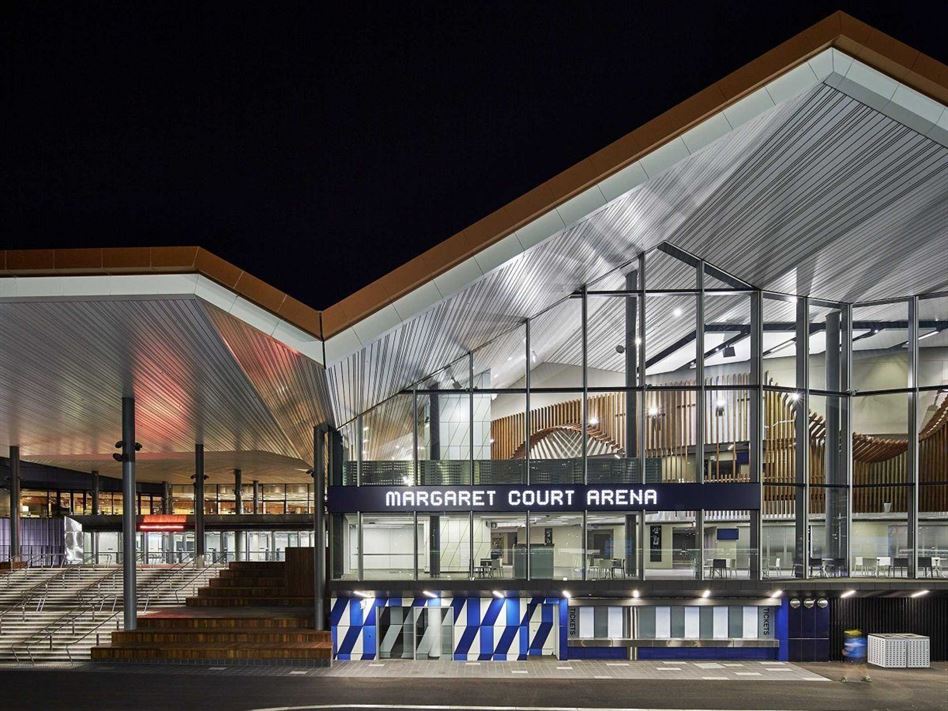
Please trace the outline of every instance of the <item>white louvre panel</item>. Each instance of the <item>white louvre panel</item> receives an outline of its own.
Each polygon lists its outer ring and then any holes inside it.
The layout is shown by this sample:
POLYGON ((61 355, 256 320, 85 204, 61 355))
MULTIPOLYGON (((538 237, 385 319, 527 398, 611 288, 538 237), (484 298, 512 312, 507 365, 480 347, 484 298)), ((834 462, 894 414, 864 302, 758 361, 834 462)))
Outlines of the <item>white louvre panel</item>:
POLYGON ((207 468, 254 468, 277 481, 307 480, 303 470, 312 457, 312 426, 330 416, 324 371, 318 364, 247 324, 193 296, 40 301, 7 301, 0 303, 0 405, 0 448, 17 443, 26 459, 118 476, 121 465, 110 457, 118 437, 122 394, 131 393, 136 397, 137 437, 144 447, 138 458, 138 476, 142 481, 167 479, 185 483, 193 471, 194 442, 204 442, 207 468))
POLYGON ((684 637, 687 639, 698 639, 700 635, 700 608, 692 606, 684 607, 684 637))
MULTIPOLYGON (((668 240, 758 287, 848 301, 855 301, 933 291, 948 285, 943 256, 948 249, 948 149, 911 128, 825 84, 819 85, 765 112, 619 197, 583 220, 559 232, 349 356, 330 364, 329 379, 337 420, 343 422, 476 347, 517 326, 524 317, 533 316, 583 285, 632 260, 639 253, 668 240)), ((532 345, 543 362, 580 363, 576 324, 565 321, 532 331, 532 345)), ((656 313, 653 322, 662 326, 649 335, 649 350, 656 353, 680 338, 688 324, 656 313)), ((615 343, 593 343, 606 356, 615 343)), ((706 313, 709 321, 721 317, 713 308, 706 313)), ((672 275, 652 274, 660 282, 672 275)))
POLYGON ((659 606, 655 608, 655 639, 669 639, 671 636, 671 608, 666 606, 659 606))

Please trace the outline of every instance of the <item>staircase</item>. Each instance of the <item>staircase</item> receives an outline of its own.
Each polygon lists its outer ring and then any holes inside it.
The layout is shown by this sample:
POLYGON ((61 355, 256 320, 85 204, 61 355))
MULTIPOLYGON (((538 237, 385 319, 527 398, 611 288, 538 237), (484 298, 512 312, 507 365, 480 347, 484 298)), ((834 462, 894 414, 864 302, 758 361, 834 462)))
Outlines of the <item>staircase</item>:
POLYGON ((313 630, 313 597, 297 594, 290 588, 284 562, 233 562, 195 596, 187 597, 186 607, 163 610, 139 617, 137 630, 112 632, 111 644, 92 648, 92 660, 115 662, 139 662, 242 664, 287 664, 311 666, 328 666, 331 658, 331 637, 328 631, 313 630))
MULTIPOLYGON (((89 660, 89 649, 123 624, 122 572, 116 566, 82 566, 58 568, 31 568, 0 576, 0 662, 72 662, 89 660)), ((180 566, 144 566, 137 569, 138 610, 143 611, 181 604, 198 586, 206 584, 221 568, 180 566)))
POLYGON ((189 597, 186 603, 188 607, 256 607, 311 606, 314 599, 310 596, 300 596, 292 594, 288 589, 284 562, 264 562, 243 561, 230 563, 228 568, 222 571, 218 578, 210 581, 210 586, 198 590, 197 596, 189 597))

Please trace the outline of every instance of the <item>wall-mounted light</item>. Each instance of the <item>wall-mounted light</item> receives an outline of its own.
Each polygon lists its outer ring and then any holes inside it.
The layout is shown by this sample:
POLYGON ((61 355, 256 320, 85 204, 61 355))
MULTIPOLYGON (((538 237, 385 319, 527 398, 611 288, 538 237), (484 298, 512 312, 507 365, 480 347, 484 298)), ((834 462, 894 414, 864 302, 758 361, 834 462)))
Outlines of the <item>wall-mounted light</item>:
POLYGON ((770 594, 771 599, 772 598, 777 598, 782 596, 783 592, 782 590, 778 589, 774 591, 770 594))
POLYGON ((711 591, 710 589, 706 589, 702 594, 702 598, 709 598, 711 595, 711 591))
POLYGON ((929 592, 927 589, 922 589, 924 590, 919 590, 915 592, 910 595, 911 598, 916 598, 921 597, 925 595, 929 592))
POLYGON ((433 599, 435 599, 439 596, 431 591, 423 590, 423 594, 427 597, 433 599))
POLYGON ((572 596, 571 595, 568 591, 564 590, 562 592, 563 597, 567 599, 571 599, 572 596))
POLYGON ((639 590, 636 589, 632 591, 632 597, 636 599, 640 598, 640 594, 639 590))
POLYGON ((852 589, 850 589, 840 594, 840 598, 846 598, 850 597, 856 593, 856 590, 852 589))
POLYGON ((502 592, 495 590, 493 591, 492 592, 493 596, 499 599, 503 599, 505 596, 502 592))

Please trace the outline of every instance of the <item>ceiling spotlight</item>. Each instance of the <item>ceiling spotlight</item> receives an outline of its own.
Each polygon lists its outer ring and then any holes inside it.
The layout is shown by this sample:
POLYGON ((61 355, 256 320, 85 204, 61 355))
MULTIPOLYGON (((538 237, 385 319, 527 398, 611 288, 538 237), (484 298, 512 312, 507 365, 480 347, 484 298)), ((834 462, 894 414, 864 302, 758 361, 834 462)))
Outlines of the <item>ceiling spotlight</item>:
POLYGON ((592 426, 597 426, 599 423, 599 418, 595 416, 591 416, 589 419, 589 425, 592 426))
POLYGON ((723 353, 723 357, 727 358, 736 357, 736 352, 734 346, 729 345, 724 347, 723 353))
POLYGON ((790 397, 791 401, 796 402, 800 400, 800 394, 796 392, 790 394, 790 397))
POLYGON ((660 413, 659 408, 653 405, 649 407, 647 413, 649 417, 657 417, 660 413))
POLYGON ((722 409, 726 408, 727 402, 725 399, 721 398, 716 401, 716 407, 722 409))
POLYGON ((682 316, 682 309, 676 307, 673 311, 673 316, 677 318, 682 316))

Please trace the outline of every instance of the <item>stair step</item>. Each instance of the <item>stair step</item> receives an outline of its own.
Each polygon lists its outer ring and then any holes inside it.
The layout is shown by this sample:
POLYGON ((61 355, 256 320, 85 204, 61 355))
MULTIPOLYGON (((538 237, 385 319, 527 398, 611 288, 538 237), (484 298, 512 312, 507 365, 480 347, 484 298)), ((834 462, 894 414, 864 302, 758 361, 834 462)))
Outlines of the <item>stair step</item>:
POLYGON ((228 569, 234 571, 258 571, 271 572, 278 571, 283 572, 285 565, 282 561, 272 562, 250 561, 233 561, 228 564, 228 569))
POLYGON ((245 643, 204 645, 198 646, 183 644, 162 644, 160 647, 152 644, 95 647, 91 651, 91 659, 96 660, 179 660, 229 660, 233 661, 276 660, 308 660, 328 662, 332 652, 331 643, 327 642, 290 645, 254 644, 245 643))
POLYGON ((224 570, 220 577, 214 578, 209 581, 211 587, 232 585, 243 586, 277 586, 286 584, 286 580, 284 576, 265 575, 259 575, 249 572, 224 570))
POLYGON ((304 643, 331 642, 331 638, 328 632, 305 629, 286 630, 272 629, 216 630, 211 631, 189 628, 175 630, 145 631, 112 631, 111 640, 113 646, 126 646, 140 644, 151 644, 165 646, 177 643, 185 643, 197 646, 209 645, 214 647, 216 643, 251 643, 288 645, 304 643))
POLYGON ((186 606, 191 607, 255 607, 259 606, 286 607, 302 607, 313 604, 314 600, 312 597, 291 597, 287 596, 271 597, 206 597, 195 596, 186 598, 186 606))
POLYGON ((198 597, 246 597, 250 598, 271 597, 278 597, 286 594, 286 590, 285 586, 273 587, 234 587, 203 587, 198 590, 198 597))
POLYGON ((300 614, 302 615, 260 616, 229 616, 199 617, 175 617, 147 616, 138 618, 138 630, 177 630, 184 629, 207 630, 291 629, 304 629, 312 627, 313 619, 312 615, 300 614))

